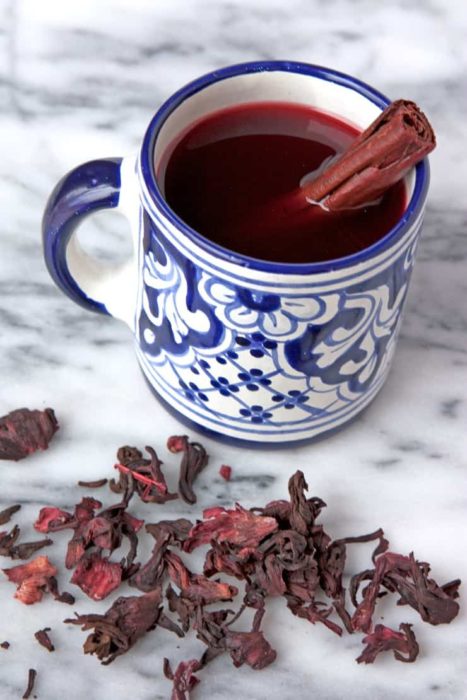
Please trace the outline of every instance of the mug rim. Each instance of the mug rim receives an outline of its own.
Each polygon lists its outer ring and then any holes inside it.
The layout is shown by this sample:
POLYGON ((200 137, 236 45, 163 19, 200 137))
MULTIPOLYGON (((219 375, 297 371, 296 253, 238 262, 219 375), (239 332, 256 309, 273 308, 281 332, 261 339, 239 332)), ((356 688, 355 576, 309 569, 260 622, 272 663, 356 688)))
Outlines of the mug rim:
POLYGON ((152 201, 168 221, 181 233, 198 246, 219 258, 237 265, 266 272, 289 274, 307 274, 329 272, 359 264, 378 255, 405 233, 418 218, 424 208, 430 178, 428 157, 415 166, 415 180, 413 192, 403 213, 396 224, 381 238, 371 245, 358 252, 338 258, 316 262, 290 263, 265 260, 248 256, 217 244, 185 223, 167 203, 157 182, 153 159, 155 143, 161 129, 170 114, 184 101, 210 85, 219 81, 246 74, 278 71, 304 74, 337 84, 354 90, 383 110, 390 102, 389 98, 366 83, 345 73, 319 65, 290 61, 277 60, 273 61, 257 61, 234 64, 205 74, 183 86, 167 99, 156 112, 150 122, 143 139, 140 155, 140 171, 152 201))

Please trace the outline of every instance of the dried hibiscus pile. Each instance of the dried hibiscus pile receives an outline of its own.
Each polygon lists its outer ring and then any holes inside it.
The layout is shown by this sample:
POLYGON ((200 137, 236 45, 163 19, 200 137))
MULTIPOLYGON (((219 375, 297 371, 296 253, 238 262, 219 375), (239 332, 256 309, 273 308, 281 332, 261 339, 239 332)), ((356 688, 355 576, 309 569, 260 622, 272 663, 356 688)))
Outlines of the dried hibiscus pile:
MULTIPOLYGON (((184 436, 169 437, 168 450, 180 454, 178 493, 170 493, 157 452, 147 446, 148 458, 134 447, 121 447, 117 454, 118 479, 79 483, 93 489, 106 485, 121 498, 118 502, 105 508, 92 496, 83 497, 71 512, 51 505, 41 509, 34 528, 48 534, 67 529, 71 531, 64 566, 73 570, 70 582, 77 585, 92 599, 101 600, 126 582, 136 593, 118 597, 105 614, 79 614, 65 621, 90 632, 84 644, 84 652, 96 655, 105 665, 126 652, 147 632, 161 626, 182 638, 191 628, 206 648, 200 658, 183 661, 174 670, 166 658, 162 669, 173 684, 172 700, 184 700, 199 681, 196 674, 221 653, 229 654, 234 665, 262 669, 274 661, 277 655, 261 628, 268 598, 280 596, 293 614, 314 624, 321 623, 336 635, 362 633, 364 648, 357 661, 371 664, 382 651, 392 651, 396 659, 407 662, 416 660, 419 649, 411 624, 401 623, 398 630, 373 622, 378 599, 395 593, 397 606, 409 605, 432 625, 451 622, 458 612, 458 579, 440 586, 430 575, 430 565, 416 560, 413 554, 407 556, 392 552, 381 528, 367 535, 332 539, 318 520, 325 503, 317 497, 306 497, 308 488, 302 471, 297 471, 289 480, 289 499, 274 501, 261 508, 244 509, 239 503, 232 509, 217 507, 204 510, 203 519, 194 523, 184 518, 146 523, 128 511, 133 498, 158 506, 179 497, 191 504, 195 502, 194 481, 209 460, 203 447, 184 436), (343 582, 348 545, 375 541, 371 567, 351 577, 347 592, 343 582), (142 531, 155 540, 149 560, 137 561, 138 544, 142 531), (202 573, 189 569, 189 554, 202 545, 207 547, 202 573), (253 610, 252 623, 245 629, 238 629, 244 611, 253 610), (218 604, 239 601, 236 611, 218 604), (125 542, 127 549, 124 557, 115 554, 125 542)), ((55 576, 57 569, 42 555, 30 562, 3 571, 18 586, 16 596, 25 603, 36 603, 47 589, 61 602, 74 602, 70 593, 58 593, 55 576)), ((1 553, 14 558, 26 558, 51 540, 15 545, 16 529, 9 533, 0 533, 1 553)), ((16 505, 0 513, 0 524, 7 522, 17 509, 16 505)))

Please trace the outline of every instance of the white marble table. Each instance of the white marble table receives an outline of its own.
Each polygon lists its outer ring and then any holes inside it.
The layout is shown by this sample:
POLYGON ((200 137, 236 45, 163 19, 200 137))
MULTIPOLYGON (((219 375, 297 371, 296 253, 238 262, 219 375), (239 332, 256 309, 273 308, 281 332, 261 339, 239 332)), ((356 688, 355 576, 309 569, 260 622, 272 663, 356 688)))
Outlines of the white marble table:
MULTIPOLYGON (((383 525, 394 549, 432 562, 434 576, 443 582, 456 576, 467 578, 466 547, 467 304, 466 103, 467 52, 465 48, 466 10, 459 1, 399 2, 280 0, 159 0, 55 2, 51 0, 3 0, 1 6, 0 63, 0 170, 1 186, 0 271, 0 415, 18 406, 54 407, 62 426, 51 450, 20 463, 1 463, 0 508, 19 501, 24 507, 15 519, 32 536, 31 523, 42 505, 71 506, 82 494, 75 481, 110 474, 116 448, 123 443, 159 446, 166 461, 165 437, 181 429, 153 400, 140 375, 127 329, 116 321, 84 312, 53 287, 42 261, 39 224, 47 195, 61 174, 84 159, 135 152, 150 115, 172 91, 197 75, 220 66, 249 59, 289 58, 328 65, 357 75, 393 97, 413 98, 425 109, 437 130, 439 145, 432 158, 431 195, 396 358, 388 383, 369 411, 349 429, 316 445, 280 452, 251 452, 206 441, 212 462, 199 481, 199 510, 167 505, 162 515, 198 514, 202 507, 238 500, 248 506, 286 495, 287 480, 294 468, 303 468, 313 493, 330 503, 324 518, 334 536, 363 533, 383 525), (222 462, 234 466, 234 479, 227 485, 216 473, 222 462)), ((361 700, 467 699, 465 612, 451 626, 429 627, 404 608, 393 620, 384 607, 385 622, 414 621, 422 651, 416 664, 400 664, 387 654, 370 667, 355 664, 361 645, 358 637, 337 638, 326 630, 293 617, 275 600, 266 623, 266 632, 278 652, 277 662, 264 672, 233 668, 229 658, 220 658, 202 674, 193 698, 361 700)), ((30 666, 38 670, 36 697, 49 700, 152 700, 169 697, 169 683, 162 677, 161 658, 166 655, 176 661, 199 653, 200 644, 191 638, 179 642, 163 630, 148 635, 132 652, 107 668, 80 652, 84 634, 61 623, 70 610, 48 598, 30 608, 13 599, 13 586, 1 577, 0 638, 10 640, 10 650, 1 650, 0 693, 2 700, 21 698, 30 666), (50 625, 57 650, 52 655, 35 643, 33 632, 50 625)), ((128 248, 124 225, 110 214, 99 217, 83 231, 83 239, 103 256, 124 255, 128 248)), ((59 583, 77 593, 76 611, 106 610, 110 601, 93 604, 61 574, 59 583)), ((53 561, 62 558, 65 534, 47 552, 53 561)))

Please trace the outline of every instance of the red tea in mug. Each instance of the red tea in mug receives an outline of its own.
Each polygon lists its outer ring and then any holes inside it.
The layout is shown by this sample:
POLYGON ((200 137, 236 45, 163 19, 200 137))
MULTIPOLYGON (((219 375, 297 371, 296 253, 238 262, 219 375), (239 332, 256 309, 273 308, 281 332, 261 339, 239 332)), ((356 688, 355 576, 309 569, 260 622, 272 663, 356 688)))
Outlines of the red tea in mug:
MULTIPOLYGON (((297 188, 305 177, 322 167, 334 156, 346 149, 359 133, 356 127, 334 116, 313 108, 297 104, 265 102, 233 106, 207 116, 190 127, 175 146, 159 176, 167 202, 184 222, 210 240, 226 248, 254 258, 289 263, 307 263, 334 259, 350 255, 370 246, 387 233, 399 220, 406 206, 406 193, 403 181, 396 183, 375 203, 355 210, 329 213, 311 205, 298 218, 279 218, 273 225, 257 226, 258 212, 274 205, 274 201, 297 188)), ((273 212, 268 221, 275 221, 273 212)))

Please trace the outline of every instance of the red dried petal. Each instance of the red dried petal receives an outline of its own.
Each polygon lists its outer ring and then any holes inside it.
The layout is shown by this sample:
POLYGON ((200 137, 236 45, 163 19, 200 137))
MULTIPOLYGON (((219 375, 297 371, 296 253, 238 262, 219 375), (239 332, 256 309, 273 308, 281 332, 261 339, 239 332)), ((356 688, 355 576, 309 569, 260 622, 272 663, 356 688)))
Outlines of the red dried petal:
POLYGON ((136 532, 140 530, 143 525, 145 521, 143 519, 139 519, 126 512, 125 512, 123 516, 123 521, 128 525, 136 532))
POLYGON ((175 553, 168 551, 164 557, 167 563, 169 576, 174 583, 180 588, 182 597, 201 605, 222 601, 232 600, 239 592, 236 587, 223 582, 209 580, 205 576, 192 574, 185 566, 180 558, 175 553))
POLYGON ((173 681, 173 688, 171 696, 171 700, 189 700, 191 690, 199 683, 199 679, 193 674, 202 668, 199 661, 195 659, 180 662, 174 673, 172 670, 168 659, 164 659, 164 673, 167 678, 173 681))
POLYGON ((261 631, 243 632, 234 632, 229 630, 226 634, 226 645, 236 667, 240 667, 244 663, 248 664, 252 669, 259 670, 264 668, 275 661, 277 655, 275 650, 271 647, 261 631))
POLYGON ((38 450, 46 450, 53 436, 58 429, 58 423, 53 410, 49 408, 42 411, 38 410, 30 410, 25 407, 11 412, 7 415, 0 418, 0 459, 12 460, 17 461, 38 450))
POLYGON ((357 659, 357 663, 373 663, 377 655, 383 651, 392 650, 396 659, 405 662, 413 662, 417 658, 419 650, 419 646, 411 629, 411 625, 402 623, 399 628, 402 632, 397 632, 381 624, 376 625, 374 631, 363 638, 362 643, 367 645, 362 653, 357 659))
POLYGON ((267 536, 278 529, 278 523, 274 518, 257 515, 250 511, 243 508, 237 503, 235 510, 229 510, 219 507, 208 509, 203 512, 204 522, 200 522, 194 526, 190 532, 190 536, 184 544, 184 550, 190 552, 201 544, 206 544, 213 540, 243 547, 256 547, 267 536))
POLYGON ((80 522, 84 522, 89 520, 94 517, 94 511, 102 507, 102 503, 98 500, 91 497, 83 497, 80 502, 75 507, 75 518, 80 522))
POLYGON ((411 562, 408 557, 396 553, 386 552, 377 557, 373 577, 371 582, 366 588, 363 599, 352 616, 352 626, 355 631, 360 630, 368 633, 372 625, 372 618, 382 580, 388 571, 395 570, 406 572, 410 571, 411 562))
POLYGON ((167 449, 172 453, 178 453, 186 450, 187 440, 188 442, 188 436, 181 436, 173 435, 168 438, 167 443, 167 449))
POLYGON ((227 465, 222 465, 219 470, 220 475, 224 480, 229 481, 231 480, 232 471, 232 467, 231 467, 227 465))
POLYGON ((44 533, 53 532, 58 529, 62 529, 64 525, 73 519, 73 517, 70 513, 55 507, 44 507, 40 510, 38 518, 34 524, 34 528, 39 531, 44 533))
POLYGON ((65 565, 68 570, 74 568, 83 556, 85 552, 85 548, 83 539, 81 534, 78 531, 69 542, 67 546, 67 551, 65 561, 65 565))
POLYGON ((52 565, 47 556, 41 555, 27 563, 3 570, 9 580, 14 583, 18 584, 17 590, 14 596, 27 605, 32 604, 41 600, 43 595, 43 589, 47 584, 50 577, 54 577, 57 572, 56 568, 52 565))
POLYGON ((75 570, 71 579, 71 583, 78 585, 88 596, 95 600, 102 600, 120 585, 122 576, 122 569, 119 563, 110 562, 96 552, 91 555, 82 558, 75 570))
POLYGON ((88 521, 85 525, 83 532, 84 545, 87 546, 92 543, 98 547, 105 549, 112 550, 114 543, 113 531, 114 529, 112 522, 103 517, 97 516, 88 521))

